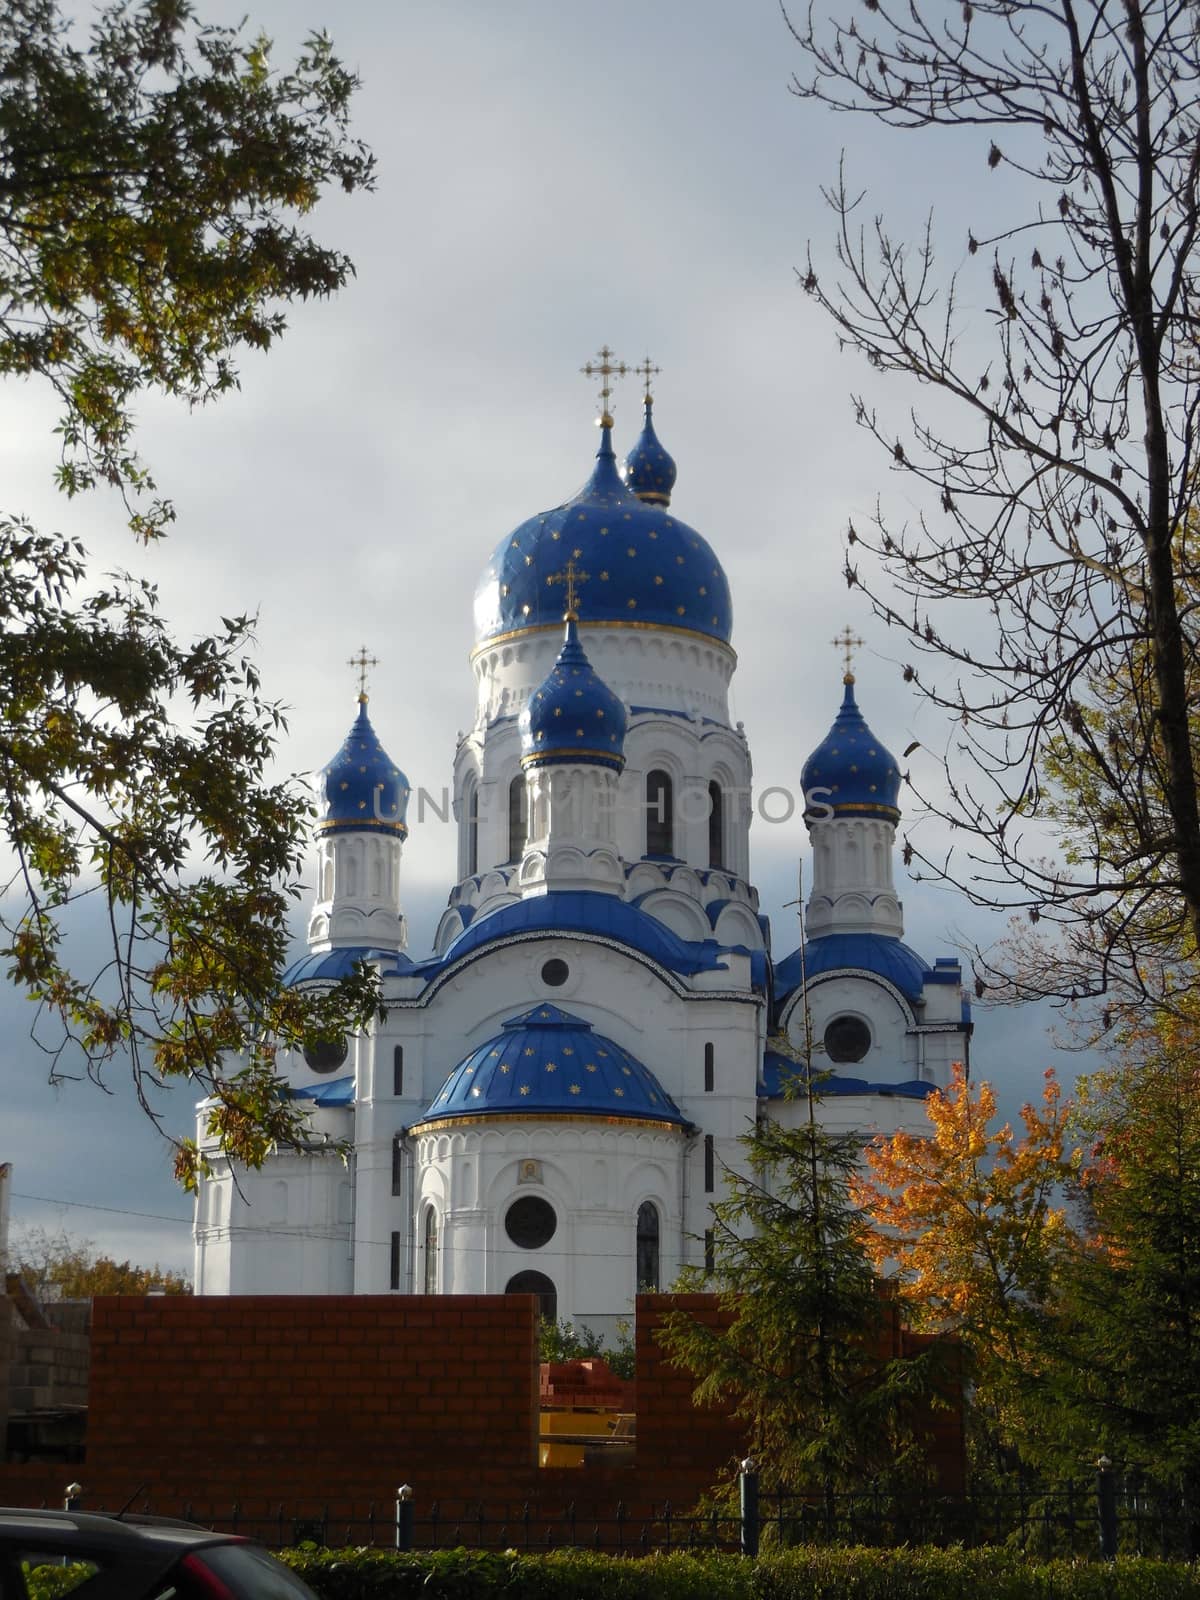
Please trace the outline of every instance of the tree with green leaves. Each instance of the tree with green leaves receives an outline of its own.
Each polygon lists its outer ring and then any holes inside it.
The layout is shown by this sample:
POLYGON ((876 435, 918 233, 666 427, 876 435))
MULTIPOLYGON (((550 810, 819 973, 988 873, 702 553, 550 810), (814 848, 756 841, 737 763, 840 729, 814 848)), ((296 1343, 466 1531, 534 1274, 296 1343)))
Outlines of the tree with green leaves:
POLYGON ((1182 1487, 1191 1521, 1200 1536, 1200 1015, 1194 1005, 1191 1017, 1163 1017, 1127 1036, 1119 1064, 1080 1080, 1077 1125, 1085 1147, 1079 1183, 1081 1242, 1060 1279, 1054 1334, 1059 1359, 1055 1380, 1056 1399, 1074 1420, 1073 1434, 1125 1467, 1146 1469, 1164 1486, 1182 1487))
MULTIPOLYGON (((207 638, 177 641, 158 611, 153 582, 133 575, 96 582, 76 539, 42 532, 0 507, 0 802, 14 869, 3 900, 0 943, 10 977, 62 1026, 48 1045, 54 1074, 80 1062, 100 1081, 125 1062, 147 1111, 155 1082, 184 1079, 212 1102, 210 1130, 229 1154, 252 1164, 301 1125, 273 1070, 276 1048, 353 1027, 371 1008, 374 988, 365 976, 318 1000, 280 987, 309 802, 294 787, 267 778, 282 714, 263 693, 250 652, 252 618, 232 614, 207 638), (110 953, 102 971, 75 970, 66 947, 73 905, 85 897, 102 908, 110 953)), ((0 30, 0 373, 49 382, 61 404, 59 484, 69 497, 101 484, 119 491, 135 537, 158 538, 176 515, 134 447, 134 405, 148 391, 204 403, 235 386, 239 351, 267 349, 284 330, 287 303, 333 293, 352 273, 350 260, 309 233, 306 219, 324 190, 370 188, 373 158, 348 132, 355 83, 323 36, 311 37, 291 69, 276 68, 266 38, 199 22, 187 0, 134 0, 101 10, 84 26, 52 0, 10 0, 0 30)), ((177 1144, 179 1177, 193 1185, 200 1157, 188 1140, 177 1144)))
POLYGON ((743 1137, 746 1169, 725 1171, 725 1196, 712 1206, 712 1276, 689 1268, 676 1287, 684 1291, 716 1290, 727 1326, 707 1327, 679 1309, 666 1317, 660 1337, 673 1362, 696 1376, 695 1403, 726 1407, 746 1425, 747 1448, 768 1485, 821 1491, 827 1498, 872 1478, 897 1481, 921 1459, 912 1419, 914 1404, 930 1387, 929 1359, 896 1357, 889 1334, 893 1308, 881 1291, 868 1251, 869 1222, 849 1191, 861 1154, 861 1138, 826 1130, 817 1117, 816 1098, 802 1073, 795 1078, 798 1097, 787 1104, 798 1117, 795 1127, 764 1119, 743 1137))

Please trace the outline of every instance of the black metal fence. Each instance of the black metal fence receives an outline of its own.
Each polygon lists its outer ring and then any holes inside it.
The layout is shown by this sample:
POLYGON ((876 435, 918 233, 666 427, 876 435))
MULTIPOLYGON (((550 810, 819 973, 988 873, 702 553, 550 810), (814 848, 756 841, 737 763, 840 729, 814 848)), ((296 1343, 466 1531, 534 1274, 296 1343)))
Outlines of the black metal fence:
POLYGON ((239 1533, 276 1548, 304 1544, 423 1550, 460 1547, 529 1552, 574 1547, 628 1554, 713 1549, 756 1555, 760 1550, 806 1544, 1007 1546, 1035 1556, 1112 1557, 1119 1553, 1191 1560, 1200 1552, 1200 1508, 1190 1506, 1181 1490, 1103 1467, 1087 1478, 1047 1485, 1030 1482, 978 1490, 956 1499, 911 1489, 900 1492, 874 1485, 852 1493, 819 1494, 760 1488, 754 1472, 742 1472, 737 1506, 699 1514, 664 1503, 648 1509, 570 1501, 551 1505, 533 1502, 433 1501, 426 1504, 411 1489, 393 1501, 336 1509, 315 1500, 305 1504, 141 1504, 136 1512, 174 1516, 222 1531, 239 1533))

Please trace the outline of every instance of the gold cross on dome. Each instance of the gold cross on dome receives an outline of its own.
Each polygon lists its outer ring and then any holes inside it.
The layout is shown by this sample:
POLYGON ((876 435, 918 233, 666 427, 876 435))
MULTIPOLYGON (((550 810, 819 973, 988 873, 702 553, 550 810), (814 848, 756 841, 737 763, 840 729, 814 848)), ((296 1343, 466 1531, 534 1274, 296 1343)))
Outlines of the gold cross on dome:
POLYGON ((835 649, 841 651, 844 656, 844 681, 851 683, 855 682, 852 667, 854 650, 863 647, 864 641, 853 633, 847 625, 840 635, 836 636, 831 642, 835 649))
POLYGON ((366 692, 367 673, 368 669, 379 664, 377 658, 367 654, 366 646, 360 646, 360 650, 357 656, 349 658, 346 664, 356 670, 359 678, 359 698, 365 701, 367 697, 366 692))
POLYGON ((568 560, 564 570, 547 578, 547 583, 551 585, 565 582, 567 589, 566 600, 567 606, 565 620, 578 620, 578 597, 575 584, 588 581, 590 575, 576 568, 574 557, 568 560))
POLYGON ((657 366, 652 364, 648 355, 632 369, 643 379, 644 398, 647 403, 652 403, 651 384, 652 377, 658 375, 661 369, 657 366))
POLYGON ((590 360, 580 370, 584 375, 601 378, 600 398, 601 406, 601 426, 612 427, 612 420, 609 403, 612 396, 611 378, 615 376, 620 377, 627 375, 629 369, 623 361, 616 360, 613 351, 605 344, 600 350, 595 360, 590 360))

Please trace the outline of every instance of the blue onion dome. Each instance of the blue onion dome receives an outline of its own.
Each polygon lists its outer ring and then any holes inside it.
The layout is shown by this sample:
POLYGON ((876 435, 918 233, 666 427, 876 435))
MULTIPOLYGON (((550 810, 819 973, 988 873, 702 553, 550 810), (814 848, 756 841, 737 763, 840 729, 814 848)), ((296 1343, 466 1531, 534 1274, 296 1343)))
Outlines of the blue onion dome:
POLYGON ((604 765, 620 771, 624 764, 623 747, 627 719, 624 704, 593 669, 579 640, 575 612, 567 612, 564 642, 549 676, 533 694, 519 717, 522 750, 521 763, 524 768, 565 763, 604 765))
POLYGON ((367 714, 367 695, 360 693, 357 719, 339 752, 320 774, 318 832, 342 831, 367 828, 407 836, 406 813, 410 790, 408 779, 385 752, 367 714))
POLYGON ((668 506, 678 472, 675 462, 659 441, 653 425, 651 396, 647 395, 645 401, 644 424, 642 432, 625 459, 623 476, 626 484, 643 502, 668 506))
POLYGON ((686 1125, 686 1120, 649 1069, 616 1042, 594 1032, 591 1023, 545 1002, 503 1023, 501 1032, 470 1053, 450 1074, 421 1119, 422 1123, 448 1117, 508 1115, 512 1116, 585 1115, 686 1125))
POLYGON ((476 641, 481 644, 558 625, 562 603, 556 587, 567 561, 573 558, 581 570, 586 609, 585 628, 619 626, 672 628, 728 643, 732 632, 732 608, 727 577, 710 545, 699 533, 671 515, 667 505, 644 502, 621 479, 612 445, 610 419, 604 418, 594 472, 580 491, 565 503, 528 519, 498 544, 477 586, 475 600, 476 641))
POLYGON ((811 939, 804 945, 803 960, 798 949, 774 964, 775 992, 777 1003, 806 982, 811 983, 825 973, 845 970, 870 972, 889 981, 912 1001, 919 1001, 931 974, 919 954, 897 938, 879 933, 832 933, 811 939))
POLYGON ((821 817, 821 804, 831 806, 835 815, 875 817, 895 823, 900 819, 898 800, 901 777, 896 760, 869 729, 855 701, 853 674, 846 673, 843 703, 828 735, 807 760, 802 773, 802 790, 806 801, 806 820, 821 817))

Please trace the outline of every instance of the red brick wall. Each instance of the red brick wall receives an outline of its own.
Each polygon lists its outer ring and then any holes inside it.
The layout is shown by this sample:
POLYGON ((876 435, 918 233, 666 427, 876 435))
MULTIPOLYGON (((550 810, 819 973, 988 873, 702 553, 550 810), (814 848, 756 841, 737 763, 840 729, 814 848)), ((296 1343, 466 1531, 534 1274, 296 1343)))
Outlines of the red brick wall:
POLYGON ((745 1455, 744 1430, 724 1411, 694 1407, 691 1398, 696 1379, 689 1373, 672 1365, 657 1339, 658 1328, 669 1311, 678 1310, 714 1329, 729 1325, 714 1295, 639 1295, 637 1306, 637 1436, 639 1469, 652 1467, 662 1484, 661 1500, 669 1498, 676 1507, 689 1505, 714 1482, 731 1461, 745 1455))
POLYGON ((426 1495, 452 1493, 467 1470, 479 1494, 494 1492, 536 1465, 537 1399, 534 1301, 531 1297, 352 1297, 114 1298, 96 1301, 87 1456, 89 1486, 122 1484, 127 1495, 144 1479, 162 1499, 391 1499, 399 1482, 421 1480, 426 1495))
MULTIPOLYGON (((690 1377, 668 1365, 654 1332, 670 1305, 719 1323, 717 1303, 708 1296, 638 1298, 637 1465, 577 1470, 537 1468, 538 1380, 534 1297, 381 1297, 118 1297, 95 1302, 87 1463, 70 1467, 0 1467, 0 1498, 18 1504, 53 1503, 72 1476, 85 1484, 85 1506, 115 1508, 129 1501, 175 1515, 190 1504, 200 1517, 238 1502, 247 1517, 275 1517, 279 1504, 306 1516, 328 1505, 335 1521, 364 1516, 372 1502, 386 1518, 400 1482, 413 1484, 420 1518, 438 1501, 446 1518, 462 1517, 480 1501, 513 1517, 527 1500, 549 1515, 573 1502, 580 1517, 612 1514, 619 1499, 631 1518, 651 1516, 668 1501, 683 1512, 743 1448, 739 1430, 725 1414, 693 1408, 690 1377)), ((954 1425, 946 1424, 939 1449, 952 1458, 954 1425)))
POLYGON ((79 1463, 7 1463, 0 1460, 0 1505, 31 1507, 57 1507, 62 1505, 65 1487, 80 1479, 84 1469, 79 1463))

